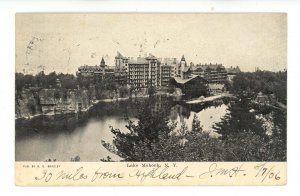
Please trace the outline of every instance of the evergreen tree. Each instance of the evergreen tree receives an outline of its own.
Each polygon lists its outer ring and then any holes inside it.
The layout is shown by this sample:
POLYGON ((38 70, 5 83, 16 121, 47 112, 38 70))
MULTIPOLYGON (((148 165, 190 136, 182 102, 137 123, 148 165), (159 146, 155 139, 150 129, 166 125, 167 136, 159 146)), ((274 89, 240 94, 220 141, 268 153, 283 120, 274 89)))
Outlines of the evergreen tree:
POLYGON ((184 138, 188 132, 188 128, 185 122, 184 121, 181 125, 180 129, 178 130, 178 134, 180 138, 184 138))
POLYGON ((200 125, 200 121, 196 114, 195 113, 193 118, 192 125, 192 131, 195 132, 201 132, 202 130, 202 126, 200 125))
POLYGON ((274 151, 276 160, 282 160, 286 161, 287 141, 287 119, 286 112, 277 110, 276 109, 273 113, 273 118, 274 126, 272 131, 272 135, 270 137, 270 142, 274 151))
POLYGON ((221 134, 223 139, 224 139, 229 135, 236 134, 240 132, 251 132, 261 136, 265 136, 265 131, 262 126, 262 122, 260 120, 256 119, 256 116, 254 112, 250 112, 249 102, 248 98, 244 97, 241 97, 240 100, 234 102, 230 104, 228 110, 230 111, 223 117, 221 122, 215 124, 213 127, 217 132, 217 133, 221 134))
POLYGON ((112 133, 116 136, 113 142, 116 149, 116 153, 120 156, 124 158, 129 161, 138 161, 147 160, 144 156, 150 156, 151 153, 153 153, 153 144, 157 143, 163 138, 168 138, 169 134, 172 130, 172 126, 169 126, 169 122, 168 115, 166 115, 165 110, 153 111, 152 106, 151 99, 142 105, 137 105, 139 110, 137 118, 138 122, 136 123, 128 119, 127 120, 128 124, 125 127, 129 130, 127 132, 121 131, 112 127, 111 128, 112 133))

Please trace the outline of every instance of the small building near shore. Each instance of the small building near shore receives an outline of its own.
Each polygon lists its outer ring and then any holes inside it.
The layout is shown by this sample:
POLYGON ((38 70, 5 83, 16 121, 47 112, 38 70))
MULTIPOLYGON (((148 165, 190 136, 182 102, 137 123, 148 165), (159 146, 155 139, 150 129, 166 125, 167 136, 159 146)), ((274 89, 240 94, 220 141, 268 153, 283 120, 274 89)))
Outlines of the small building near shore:
POLYGON ((205 79, 197 75, 191 75, 189 78, 175 77, 171 79, 170 84, 174 86, 176 88, 180 88, 182 91, 182 93, 190 97, 195 97, 206 96, 208 93, 208 81, 205 79))
POLYGON ((53 99, 55 98, 48 98, 44 99, 42 96, 40 100, 41 110, 43 114, 46 114, 54 111, 57 104, 57 102, 53 99))

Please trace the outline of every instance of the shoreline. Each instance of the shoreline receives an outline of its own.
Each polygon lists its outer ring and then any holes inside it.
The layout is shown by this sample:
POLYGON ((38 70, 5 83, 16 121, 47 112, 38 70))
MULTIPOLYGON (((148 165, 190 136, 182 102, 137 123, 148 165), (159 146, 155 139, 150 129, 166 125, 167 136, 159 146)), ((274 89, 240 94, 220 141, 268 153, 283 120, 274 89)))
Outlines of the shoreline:
MULTIPOLYGON (((148 98, 151 96, 147 95, 136 95, 138 96, 126 97, 121 98, 117 98, 109 99, 111 98, 105 99, 101 99, 93 101, 92 102, 91 100, 92 104, 86 108, 81 110, 82 111, 76 111, 72 113, 67 112, 64 114, 76 114, 80 112, 87 112, 93 107, 97 104, 101 102, 106 103, 114 102, 119 101, 123 101, 131 99, 140 98, 148 98)), ((45 114, 39 113, 41 114, 30 115, 26 117, 15 117, 15 121, 18 120, 31 120, 37 117, 42 116, 54 116, 55 114, 53 110, 52 112, 50 112, 45 114)), ((177 97, 182 95, 177 95, 166 93, 159 93, 154 95, 163 95, 177 97)))

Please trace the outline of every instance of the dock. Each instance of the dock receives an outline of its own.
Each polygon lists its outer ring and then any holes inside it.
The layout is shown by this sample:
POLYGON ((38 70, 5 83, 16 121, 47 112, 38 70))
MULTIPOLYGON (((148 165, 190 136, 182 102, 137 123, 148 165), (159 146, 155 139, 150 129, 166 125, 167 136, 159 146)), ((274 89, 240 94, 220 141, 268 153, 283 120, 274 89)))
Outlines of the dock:
POLYGON ((196 99, 188 101, 185 102, 188 104, 196 104, 201 103, 208 102, 220 99, 226 97, 233 97, 233 95, 228 93, 224 93, 220 94, 207 97, 200 97, 196 99))

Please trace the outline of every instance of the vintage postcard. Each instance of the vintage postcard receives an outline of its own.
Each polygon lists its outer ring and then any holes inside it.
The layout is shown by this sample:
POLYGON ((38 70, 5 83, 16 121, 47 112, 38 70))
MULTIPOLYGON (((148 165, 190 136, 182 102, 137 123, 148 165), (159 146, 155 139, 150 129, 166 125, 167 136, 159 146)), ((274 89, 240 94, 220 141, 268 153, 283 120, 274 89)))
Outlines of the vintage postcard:
POLYGON ((286 167, 287 153, 287 14, 282 13, 111 13, 17 13, 16 18, 15 111, 15 184, 20 186, 101 185, 285 185, 287 177, 286 167))

